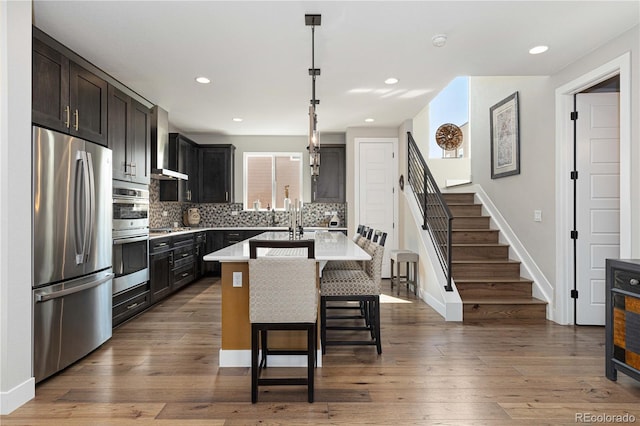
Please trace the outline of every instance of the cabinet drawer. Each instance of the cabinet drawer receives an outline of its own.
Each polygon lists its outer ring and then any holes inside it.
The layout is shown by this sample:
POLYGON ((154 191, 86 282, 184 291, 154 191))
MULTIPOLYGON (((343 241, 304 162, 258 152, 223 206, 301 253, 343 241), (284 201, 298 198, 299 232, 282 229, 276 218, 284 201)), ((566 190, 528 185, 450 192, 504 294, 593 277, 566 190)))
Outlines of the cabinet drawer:
POLYGON ((195 272, 194 265, 192 262, 191 264, 183 267, 174 269, 173 274, 174 274, 173 289, 175 290, 191 282, 195 279, 195 272))
POLYGON ((116 296, 113 300, 112 322, 114 327, 118 325, 149 307, 150 303, 150 293, 148 283, 131 289, 116 296))
POLYGON ((626 291, 640 295, 640 274, 629 271, 619 270, 615 270, 613 276, 614 274, 614 279, 613 286, 614 288, 626 291))
POLYGON ((171 249, 171 237, 167 237, 163 238, 154 239, 149 241, 149 248, 150 254, 160 253, 171 249))

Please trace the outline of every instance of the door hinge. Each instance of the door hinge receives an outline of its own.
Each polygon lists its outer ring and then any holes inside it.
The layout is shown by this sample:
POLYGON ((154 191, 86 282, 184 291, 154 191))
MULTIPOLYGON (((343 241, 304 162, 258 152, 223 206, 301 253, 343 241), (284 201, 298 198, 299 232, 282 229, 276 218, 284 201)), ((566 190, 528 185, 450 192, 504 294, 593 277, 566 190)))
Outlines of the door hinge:
POLYGON ((574 240, 578 239, 578 231, 576 230, 572 230, 571 233, 571 239, 575 239, 574 240))
POLYGON ((570 179, 575 180, 579 179, 578 178, 578 171, 572 171, 570 175, 570 179))
POLYGON ((573 121, 577 120, 578 118, 578 111, 572 111, 570 115, 570 119, 573 121))
POLYGON ((578 299, 578 290, 572 289, 570 293, 571 298, 574 299, 578 299))

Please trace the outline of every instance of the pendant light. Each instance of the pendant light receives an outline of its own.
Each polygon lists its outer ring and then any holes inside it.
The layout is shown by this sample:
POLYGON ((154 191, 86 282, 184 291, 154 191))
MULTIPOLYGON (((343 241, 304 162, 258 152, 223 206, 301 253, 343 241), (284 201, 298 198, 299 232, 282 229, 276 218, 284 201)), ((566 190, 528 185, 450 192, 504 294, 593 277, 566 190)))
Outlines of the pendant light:
POLYGON ((316 106, 321 102, 315 96, 315 85, 316 77, 320 75, 320 69, 315 67, 315 37, 315 26, 321 26, 321 15, 317 14, 305 14, 305 25, 311 26, 312 36, 312 67, 308 70, 309 74, 312 78, 312 97, 309 108, 309 142, 308 147, 310 158, 311 175, 314 179, 319 175, 320 159, 320 135, 317 126, 317 119, 316 106))

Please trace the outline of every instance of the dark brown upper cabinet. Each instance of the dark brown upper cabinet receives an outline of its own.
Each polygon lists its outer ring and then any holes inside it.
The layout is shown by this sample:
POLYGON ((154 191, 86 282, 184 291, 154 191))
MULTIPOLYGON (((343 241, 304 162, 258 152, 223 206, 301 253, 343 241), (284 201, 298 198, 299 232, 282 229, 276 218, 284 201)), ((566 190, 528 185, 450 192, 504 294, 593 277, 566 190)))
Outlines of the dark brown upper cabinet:
POLYGON ((37 124, 79 137, 103 145, 107 146, 107 82, 74 62, 64 55, 34 37, 32 56, 32 121, 37 124))
POLYGON ((345 203, 345 197, 346 164, 345 153, 345 145, 322 145, 320 152, 321 162, 319 176, 312 183, 312 202, 333 203, 345 203))
POLYGON ((201 203, 234 203, 234 198, 233 192, 234 186, 234 168, 235 146, 231 145, 208 145, 199 148, 199 169, 200 173, 199 180, 199 194, 201 203))
POLYGON ((113 152, 113 178, 115 179, 145 184, 150 184, 150 110, 145 106, 110 84, 108 90, 108 146, 113 152))

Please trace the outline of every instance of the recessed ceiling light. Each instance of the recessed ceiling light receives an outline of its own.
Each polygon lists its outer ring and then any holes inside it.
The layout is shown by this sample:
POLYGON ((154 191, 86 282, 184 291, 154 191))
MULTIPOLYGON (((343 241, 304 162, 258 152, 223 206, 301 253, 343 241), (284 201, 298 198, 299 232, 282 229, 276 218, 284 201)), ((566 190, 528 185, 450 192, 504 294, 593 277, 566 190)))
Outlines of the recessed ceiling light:
POLYGON ((199 77, 195 78, 196 82, 203 84, 209 84, 211 80, 206 77, 200 76, 202 77, 199 77))
POLYGON ((238 117, 231 119, 235 122, 242 122, 243 120, 243 118, 238 117))
POLYGON ((542 45, 531 48, 529 51, 529 53, 533 55, 543 53, 547 51, 548 50, 548 46, 542 45))
POLYGON ((375 119, 371 118, 367 118, 363 121, 370 123, 375 121, 375 119))
POLYGON ((384 84, 392 85, 398 83, 399 80, 397 78, 389 77, 391 78, 387 78, 384 82, 386 83, 384 84))
POLYGON ((442 47, 446 44, 447 40, 447 36, 444 34, 437 34, 439 35, 434 35, 432 38, 432 42, 433 46, 438 47, 442 47))

